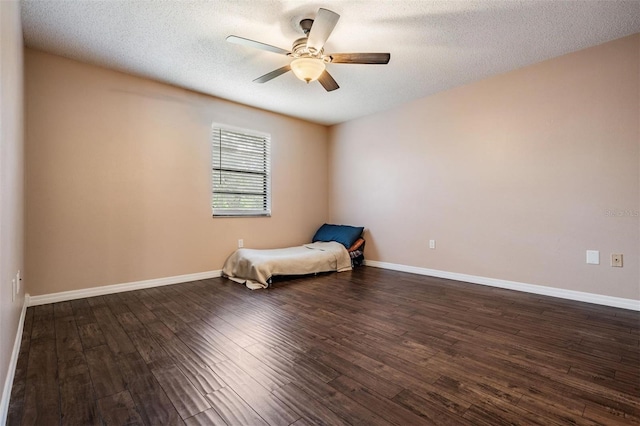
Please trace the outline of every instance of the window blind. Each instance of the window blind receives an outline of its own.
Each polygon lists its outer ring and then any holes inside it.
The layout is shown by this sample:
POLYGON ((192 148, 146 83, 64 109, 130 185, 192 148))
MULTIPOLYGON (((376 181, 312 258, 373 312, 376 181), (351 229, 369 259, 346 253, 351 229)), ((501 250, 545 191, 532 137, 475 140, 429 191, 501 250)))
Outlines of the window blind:
POLYGON ((214 125, 212 139, 212 206, 213 216, 270 216, 271 210, 270 195, 270 135, 226 128, 214 125))

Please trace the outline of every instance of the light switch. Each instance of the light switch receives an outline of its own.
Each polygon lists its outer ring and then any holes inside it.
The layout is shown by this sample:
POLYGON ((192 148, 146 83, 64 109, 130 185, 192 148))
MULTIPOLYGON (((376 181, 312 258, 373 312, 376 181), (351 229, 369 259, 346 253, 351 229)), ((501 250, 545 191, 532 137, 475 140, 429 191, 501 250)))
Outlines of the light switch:
POLYGON ((587 250, 586 253, 586 263, 589 264, 593 264, 598 265, 600 262, 599 255, 599 251, 595 250, 587 250))

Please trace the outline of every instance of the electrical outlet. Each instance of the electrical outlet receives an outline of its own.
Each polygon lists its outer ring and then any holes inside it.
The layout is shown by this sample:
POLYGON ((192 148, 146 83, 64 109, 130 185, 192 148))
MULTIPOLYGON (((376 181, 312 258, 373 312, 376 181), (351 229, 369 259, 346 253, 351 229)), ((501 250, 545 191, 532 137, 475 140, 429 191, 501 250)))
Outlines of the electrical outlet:
POLYGON ((243 248, 244 246, 244 244, 243 239, 238 239, 238 248, 243 248))
POLYGON ((612 254, 611 257, 611 266, 614 267, 623 267, 623 255, 621 254, 612 254))
POLYGON ((436 247, 436 241, 434 240, 429 240, 429 248, 431 249, 435 249, 436 247))

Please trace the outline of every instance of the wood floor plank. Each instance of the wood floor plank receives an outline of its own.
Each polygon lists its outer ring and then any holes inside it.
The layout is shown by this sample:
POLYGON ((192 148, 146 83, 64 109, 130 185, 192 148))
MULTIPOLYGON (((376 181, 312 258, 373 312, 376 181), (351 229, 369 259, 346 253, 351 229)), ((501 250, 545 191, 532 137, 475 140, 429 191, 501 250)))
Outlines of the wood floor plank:
POLYGON ((59 383, 72 379, 74 376, 79 375, 89 377, 90 381, 90 373, 87 361, 85 356, 84 356, 71 359, 66 361, 62 361, 58 363, 57 378, 59 383))
POLYGON ((401 392, 404 388, 400 385, 385 379, 374 373, 341 357, 334 352, 328 352, 318 349, 312 349, 307 355, 345 375, 348 375, 384 397, 391 398, 401 392))
POLYGON ((632 371, 628 371, 616 370, 614 376, 615 379, 628 383, 635 384, 640 383, 640 362, 637 368, 632 371))
POLYGON ((128 309, 124 312, 122 312, 115 315, 118 321, 121 325, 124 330, 128 332, 131 331, 137 331, 141 330, 145 328, 144 326, 133 312, 129 311, 128 309))
MULTIPOLYGON (((59 362, 83 356, 83 347, 74 318, 66 316, 67 317, 55 318, 55 324, 56 346, 57 356, 59 362)), ((71 305, 68 303, 68 310, 71 311, 71 305)))
POLYGON ((50 339, 55 339, 55 330, 53 308, 53 304, 46 305, 42 305, 34 307, 34 312, 33 323, 30 340, 36 340, 41 338, 50 339))
MULTIPOLYGON (((335 355, 342 357, 348 361, 370 372, 375 376, 379 377, 390 383, 403 383, 407 386, 419 386, 424 382, 432 383, 439 378, 439 373, 432 370, 420 369, 417 375, 418 370, 414 367, 410 366, 408 362, 399 362, 390 356, 378 354, 373 350, 369 348, 365 349, 368 354, 361 353, 358 348, 344 346, 339 343, 328 340, 323 342, 322 350, 335 355), (385 361, 391 361, 392 365, 387 364, 385 361), (398 365, 403 370, 397 369, 398 365)), ((313 349, 309 354, 315 356, 313 349)))
POLYGON ((139 354, 135 353, 128 353, 119 355, 118 362, 126 383, 126 389, 130 392, 131 396, 144 423, 148 425, 184 425, 184 422, 164 391, 139 354))
POLYGON ((179 303, 175 300, 170 300, 163 303, 163 306, 176 315, 182 322, 187 323, 201 320, 206 313, 200 307, 196 306, 189 306, 187 303, 186 309, 184 308, 187 301, 180 301, 183 303, 179 303))
POLYGON ((185 328, 176 333, 180 340, 202 359, 209 366, 228 359, 225 355, 218 350, 215 345, 210 342, 210 341, 194 331, 192 328, 185 327, 185 328))
POLYGON ((141 328, 134 331, 128 331, 128 334, 139 353, 147 364, 156 363, 156 366, 161 363, 168 364, 170 355, 165 351, 161 345, 146 328, 141 328))
MULTIPOLYGON (((458 392, 454 391, 447 391, 438 386, 437 382, 433 384, 425 383, 420 386, 411 386, 407 389, 415 395, 444 410, 456 415, 462 415, 472 404, 458 392)), ((491 385, 483 384, 482 386, 476 387, 470 386, 475 392, 474 397, 483 398, 493 398, 497 394, 503 395, 491 385)), ((517 399, 512 402, 517 403, 517 399)), ((444 377, 441 376, 440 380, 444 377)))
POLYGON ((297 420, 300 416, 290 410, 287 405, 283 403, 262 386, 246 372, 236 365, 231 361, 224 361, 211 367, 218 376, 239 396, 252 407, 253 410, 270 425, 274 425, 287 426, 297 420))
POLYGON ((210 405, 202 394, 195 388, 178 368, 173 366, 152 370, 153 374, 164 390, 178 412, 183 419, 193 416, 210 408, 210 405))
MULTIPOLYGON (((528 424, 528 420, 519 419, 517 415, 508 414, 505 419, 505 415, 500 416, 495 413, 496 409, 488 408, 492 406, 483 407, 479 407, 473 404, 465 414, 465 418, 474 425, 483 426, 517 426, 521 425, 524 426, 528 424)), ((541 426, 541 423, 536 423, 537 426, 541 426)))
MULTIPOLYGON (((213 315, 207 317, 204 321, 209 324, 218 331, 230 340, 242 348, 257 343, 256 341, 241 330, 238 329, 232 325, 218 317, 213 315)), ((195 319, 197 322, 198 318, 195 319)))
MULTIPOLYGON (((61 415, 59 403, 60 393, 57 378, 57 360, 54 339, 40 338, 31 341, 27 371, 26 385, 22 420, 21 425, 38 425, 59 424, 61 415)), ((35 320, 34 328, 39 321, 35 320)))
POLYGON ((81 341, 82 345, 84 349, 89 349, 97 346, 106 345, 106 340, 101 330, 100 326, 96 323, 85 323, 78 326, 78 331, 81 341))
POLYGON ((32 330, 34 319, 34 315, 35 309, 34 307, 30 307, 26 309, 23 329, 23 333, 22 340, 30 340, 32 337, 32 330))
POLYGON ((526 425, 636 425, 640 423, 640 312, 373 268, 363 267, 349 272, 279 280, 270 290, 251 291, 222 277, 27 308, 7 419, 9 425, 89 424, 190 425, 206 424, 235 425, 385 424, 526 425))
POLYGON ((256 359, 251 354, 228 339, 216 330, 208 326, 204 323, 191 323, 190 325, 194 331, 216 345, 216 346, 228 359, 232 359, 244 369, 251 372, 253 376, 261 385, 270 390, 273 390, 289 382, 289 378, 283 377, 268 366, 265 366, 256 359))
POLYGON ((422 365, 431 357, 438 352, 434 350, 429 350, 420 345, 415 345, 415 349, 407 348, 400 342, 395 339, 387 339, 378 337, 374 337, 368 334, 347 337, 340 339, 340 343, 346 346, 358 347, 360 352, 364 354, 370 353, 374 351, 381 355, 385 354, 391 357, 417 365, 422 365))
POLYGON ((114 294, 110 294, 103 296, 104 300, 106 304, 110 309, 113 314, 117 317, 118 315, 123 314, 130 312, 128 305, 122 302, 121 294, 116 293, 114 294))
POLYGON ((471 426, 473 423, 452 414, 446 410, 432 403, 408 390, 404 390, 393 398, 392 401, 406 408, 422 418, 431 425, 467 425, 471 426))
POLYGON ((640 395, 640 382, 630 382, 616 379, 615 376, 616 371, 608 368, 601 369, 596 366, 587 365, 585 366, 572 366, 567 374, 591 382, 606 386, 607 388, 621 392, 631 394, 640 395))
POLYGON ((71 303, 71 302, 66 301, 68 302, 61 302, 53 304, 54 312, 54 318, 56 319, 68 317, 72 317, 73 315, 73 311, 71 303))
POLYGON ((296 351, 283 345, 278 345, 270 347, 261 343, 257 343, 244 348, 248 352, 277 371, 284 371, 289 375, 297 377, 307 377, 311 376, 326 383, 340 375, 336 370, 305 355, 304 353, 296 351))
POLYGON ((429 425, 430 423, 425 419, 417 415, 411 411, 392 401, 387 398, 382 397, 371 391, 352 379, 346 376, 340 376, 328 383, 329 385, 366 407, 370 407, 383 418, 392 423, 398 425, 429 425))
POLYGON ((162 322, 166 326, 173 332, 177 332, 189 326, 181 319, 174 313, 170 311, 167 307, 162 304, 158 304, 157 306, 153 307, 151 311, 158 321, 162 322))
POLYGON ((633 424, 637 425, 640 424, 640 417, 630 415, 630 414, 608 407, 597 404, 588 403, 585 408, 583 415, 586 419, 592 420, 599 423, 609 425, 626 425, 633 424))
POLYGON ((96 320, 90 305, 87 299, 77 299, 70 302, 72 307, 73 315, 77 325, 79 327, 86 324, 92 323, 96 323, 96 320))
POLYGON ((159 320, 156 316, 145 304, 139 297, 138 292, 132 292, 122 293, 118 295, 124 304, 125 303, 129 310, 131 312, 135 315, 140 322, 144 324, 150 322, 159 320))
POLYGON ((366 407, 358 403, 341 392, 336 392, 334 388, 327 384, 321 382, 297 381, 296 385, 308 394, 317 399, 323 401, 323 404, 334 411, 339 411, 341 416, 347 420, 350 424, 357 425, 390 425, 391 423, 375 413, 376 407, 366 407))
POLYGON ((106 426, 116 426, 123 425, 140 426, 144 425, 129 391, 123 391, 97 400, 97 403, 103 420, 106 426))
POLYGON ((113 353, 117 355, 127 353, 131 353, 137 350, 126 333, 121 326, 117 319, 111 311, 110 308, 105 305, 93 306, 92 311, 101 329, 103 335, 107 344, 113 353))
POLYGON ((107 346, 99 346, 85 351, 86 358, 94 385, 95 391, 97 398, 102 398, 125 390, 125 381, 115 358, 107 346))
POLYGON ((566 393, 574 395, 579 395, 587 401, 595 402, 637 415, 640 399, 628 394, 607 388, 599 384, 591 383, 567 374, 558 374, 555 370, 517 360, 512 360, 505 356, 480 352, 471 348, 467 348, 463 350, 451 350, 450 354, 450 360, 444 359, 445 355, 432 358, 431 362, 439 359, 452 366, 472 366, 478 370, 484 370, 499 379, 493 383, 500 381, 500 377, 508 377, 504 382, 504 387, 509 387, 519 382, 524 389, 532 381, 546 387, 560 389, 564 391, 560 396, 566 393))
POLYGON ((185 426, 227 426, 227 424, 213 408, 212 408, 189 418, 185 419, 185 426))
POLYGON ((343 418, 330 409, 321 401, 309 395, 293 384, 289 383, 273 392, 276 396, 294 410, 310 420, 311 424, 328 425, 349 425, 346 419, 343 418))
POLYGON ((81 425, 102 425, 102 423, 93 389, 91 378, 88 371, 81 374, 75 374, 69 375, 63 380, 61 380, 60 389, 61 424, 70 426, 81 425))
POLYGON ((302 417, 290 426, 312 426, 316 424, 309 419, 304 417, 302 417))
POLYGON ((204 395, 222 388, 224 385, 221 380, 203 360, 167 328, 161 323, 150 323, 147 327, 158 345, 171 359, 174 363, 199 391, 204 395))
POLYGON ((90 297, 85 299, 91 308, 93 313, 93 308, 99 307, 103 307, 107 306, 105 300, 103 296, 93 296, 95 297, 90 297))
POLYGON ((582 416, 584 412, 584 408, 581 410, 572 410, 567 408, 564 404, 532 397, 529 395, 523 395, 518 402, 517 406, 531 412, 539 413, 541 417, 547 418, 549 423, 562 424, 570 424, 592 426, 598 425, 599 423, 582 416))
POLYGON ((229 388, 225 387, 206 395, 215 410, 228 425, 252 425, 259 426, 268 424, 243 400, 234 392, 229 388))

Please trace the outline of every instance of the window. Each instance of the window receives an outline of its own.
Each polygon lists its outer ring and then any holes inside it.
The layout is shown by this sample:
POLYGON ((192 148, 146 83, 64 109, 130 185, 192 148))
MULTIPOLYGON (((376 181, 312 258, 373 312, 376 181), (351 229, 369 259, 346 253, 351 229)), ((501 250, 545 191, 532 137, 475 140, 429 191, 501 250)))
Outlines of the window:
POLYGON ((213 216, 270 216, 271 212, 270 175, 270 135, 214 125, 212 137, 212 206, 213 216))

